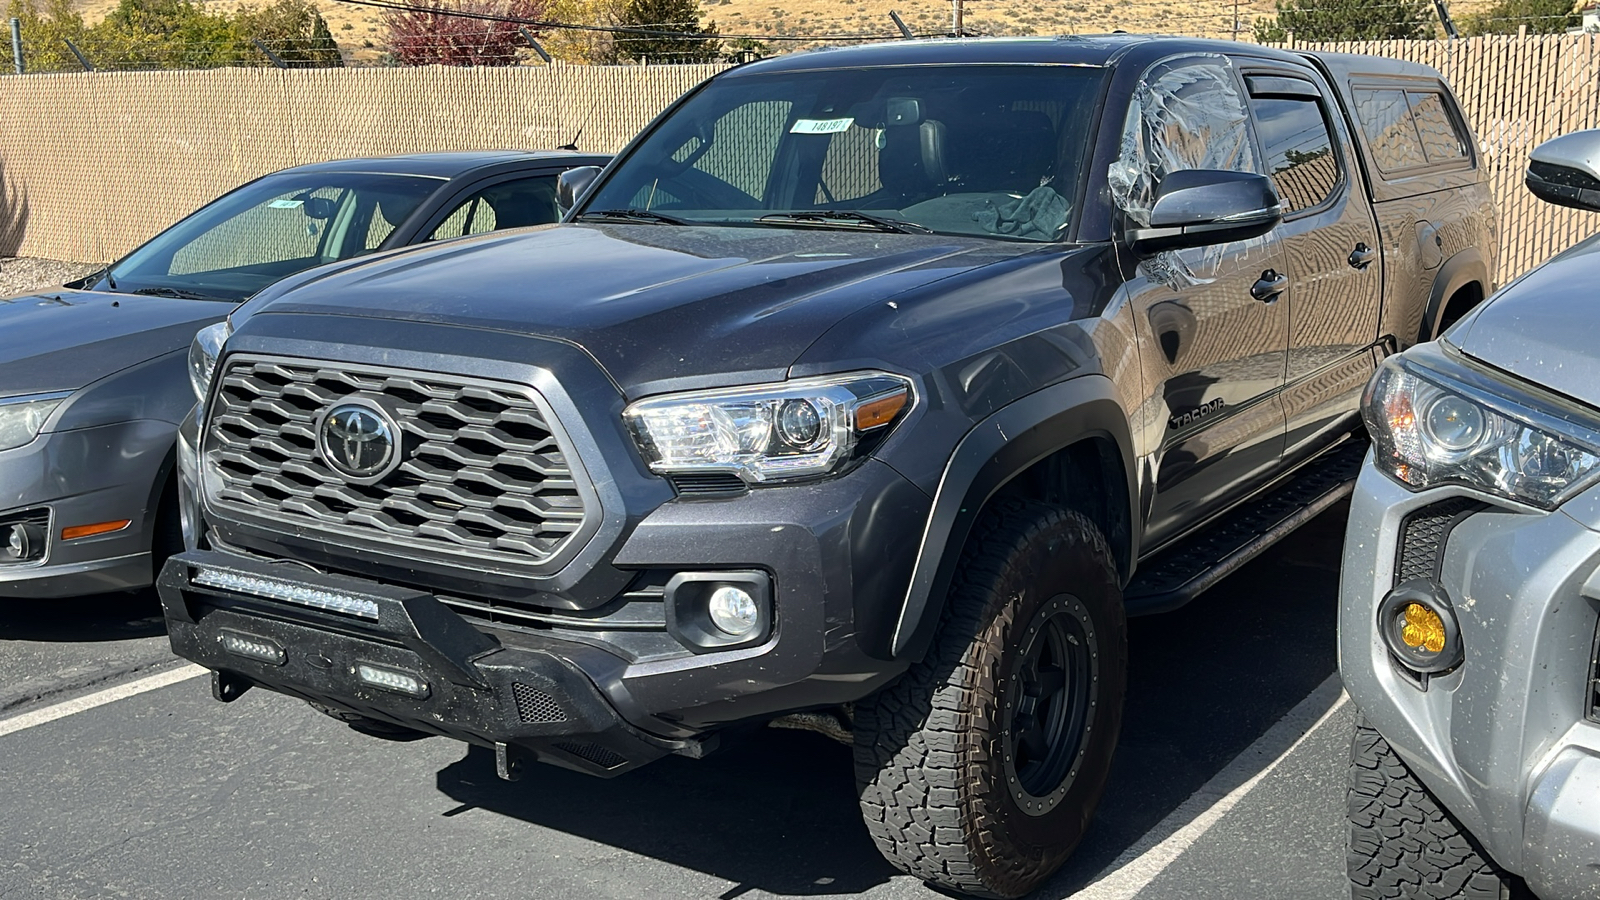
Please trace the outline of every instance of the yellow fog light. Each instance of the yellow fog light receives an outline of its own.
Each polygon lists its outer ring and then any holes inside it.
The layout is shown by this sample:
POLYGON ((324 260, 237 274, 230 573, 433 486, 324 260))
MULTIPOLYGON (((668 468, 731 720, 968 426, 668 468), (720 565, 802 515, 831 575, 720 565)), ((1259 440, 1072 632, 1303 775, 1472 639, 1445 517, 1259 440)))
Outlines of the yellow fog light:
POLYGON ((1441 653, 1446 646, 1446 632, 1442 618, 1435 612, 1417 603, 1409 603, 1404 607, 1401 639, 1406 645, 1415 649, 1423 649, 1430 653, 1441 653))
POLYGON ((1464 657, 1458 624, 1448 595, 1442 587, 1428 579, 1416 579, 1402 584, 1389 593, 1380 604, 1377 623, 1381 637, 1398 663, 1418 674, 1429 675, 1446 672, 1460 664, 1464 657))

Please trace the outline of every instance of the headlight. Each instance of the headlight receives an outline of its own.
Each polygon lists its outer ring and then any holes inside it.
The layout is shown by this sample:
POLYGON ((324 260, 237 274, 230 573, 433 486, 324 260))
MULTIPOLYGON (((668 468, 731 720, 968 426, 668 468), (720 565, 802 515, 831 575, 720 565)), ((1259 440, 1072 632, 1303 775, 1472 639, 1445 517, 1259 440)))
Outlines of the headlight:
POLYGON ((1385 361, 1367 387, 1362 412, 1373 441, 1377 467, 1412 490, 1456 483, 1549 510, 1590 485, 1600 473, 1600 421, 1576 403, 1511 383, 1435 346, 1426 345, 1385 361))
POLYGON ((862 442, 886 430, 912 403, 911 383, 905 377, 879 372, 860 372, 742 388, 679 394, 643 400, 630 405, 623 413, 650 468, 657 473, 732 472, 750 484, 816 476, 832 472, 853 456, 862 442))
POLYGON ((189 375, 198 403, 196 418, 203 421, 204 403, 208 394, 217 361, 224 343, 231 333, 231 324, 225 320, 200 329, 191 345, 188 356, 189 375))
POLYGON ((10 398, 0 398, 0 452, 25 445, 34 440, 53 411, 69 394, 64 392, 55 394, 23 396, 10 398))

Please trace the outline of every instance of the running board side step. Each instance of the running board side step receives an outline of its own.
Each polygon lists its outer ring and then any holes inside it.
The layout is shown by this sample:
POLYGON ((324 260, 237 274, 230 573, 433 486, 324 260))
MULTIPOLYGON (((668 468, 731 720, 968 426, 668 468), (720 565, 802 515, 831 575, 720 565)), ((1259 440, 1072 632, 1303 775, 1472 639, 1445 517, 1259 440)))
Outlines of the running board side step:
POLYGON ((1166 612, 1183 606, 1308 521, 1351 494, 1369 443, 1363 439, 1347 441, 1288 476, 1280 486, 1252 499, 1208 525, 1196 534, 1142 562, 1123 594, 1128 617, 1166 612))

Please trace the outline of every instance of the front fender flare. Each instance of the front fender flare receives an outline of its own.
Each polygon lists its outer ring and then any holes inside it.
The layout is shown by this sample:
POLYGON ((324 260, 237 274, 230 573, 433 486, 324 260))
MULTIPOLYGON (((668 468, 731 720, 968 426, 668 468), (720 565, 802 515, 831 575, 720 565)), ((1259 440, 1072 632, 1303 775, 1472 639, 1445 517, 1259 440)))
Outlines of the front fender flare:
POLYGON ((1450 298, 1463 287, 1474 282, 1479 283, 1484 298, 1489 295, 1490 289, 1487 265, 1476 248, 1469 247, 1458 252, 1442 265, 1434 280, 1423 316, 1417 340, 1421 342, 1437 339, 1439 322, 1450 298))
MULTIPOLYGON (((920 657, 931 640, 961 555, 960 551, 986 503, 1009 481, 1042 459, 1084 438, 1103 437, 1113 442, 1121 455, 1130 503, 1138 496, 1128 416, 1118 401, 1114 383, 1103 375, 1085 375, 1043 389, 1013 402, 984 419, 959 442, 941 478, 890 647, 891 658, 920 657)), ((1137 546, 1130 546, 1126 558, 1137 559, 1137 546)), ((1129 509, 1129 522, 1138 521, 1129 509)))

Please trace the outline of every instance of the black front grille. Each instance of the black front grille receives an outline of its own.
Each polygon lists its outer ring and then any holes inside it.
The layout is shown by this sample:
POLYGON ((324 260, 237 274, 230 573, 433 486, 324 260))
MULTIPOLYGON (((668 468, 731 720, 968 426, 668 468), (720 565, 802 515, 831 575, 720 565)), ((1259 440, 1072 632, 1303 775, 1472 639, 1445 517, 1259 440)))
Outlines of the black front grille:
POLYGON ((725 497, 738 496, 748 493, 748 485, 737 475, 730 473, 686 473, 671 475, 670 480, 678 495, 686 497, 725 497))
POLYGON ((619 754, 605 747, 593 743, 572 741, 566 741, 555 744, 558 748, 582 758, 603 769, 612 769, 620 767, 626 763, 627 759, 619 754))
POLYGON ((558 723, 567 721, 567 717, 561 706, 545 692, 519 682, 513 684, 513 696, 519 717, 523 723, 545 724, 558 723))
POLYGON ((1415 579, 1429 579, 1437 581, 1440 577, 1448 536, 1455 526, 1471 515, 1488 507, 1480 501, 1458 497, 1441 501, 1412 511, 1402 520, 1394 580, 1395 586, 1415 579))
POLYGON ((240 356, 231 358, 218 383, 203 447, 207 498, 214 509, 267 519, 276 525, 390 543, 467 564, 538 565, 552 560, 584 524, 586 505, 542 397, 526 386, 420 372, 288 359, 240 356), (357 484, 330 468, 317 448, 316 426, 330 407, 356 398, 386 409, 403 435, 399 467, 376 484, 357 484))

